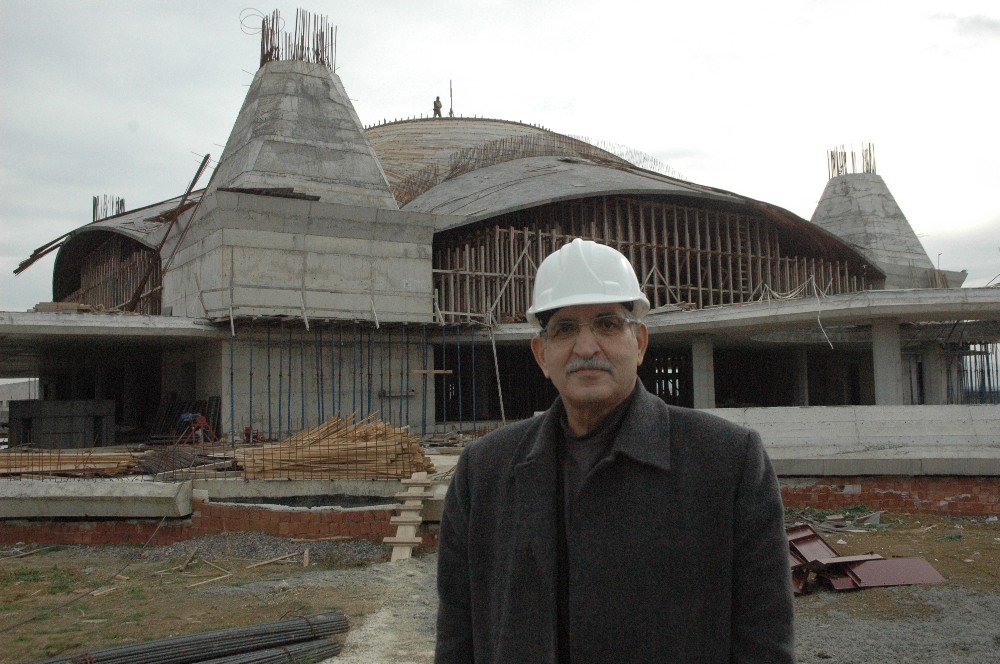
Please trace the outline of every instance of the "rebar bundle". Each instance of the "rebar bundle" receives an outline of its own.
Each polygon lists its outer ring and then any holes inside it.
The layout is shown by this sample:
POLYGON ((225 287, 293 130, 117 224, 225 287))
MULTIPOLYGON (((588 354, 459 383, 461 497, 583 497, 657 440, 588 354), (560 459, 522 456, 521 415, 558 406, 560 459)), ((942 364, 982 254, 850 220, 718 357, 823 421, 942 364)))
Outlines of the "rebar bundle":
POLYGON ((203 661, 198 664, 310 664, 339 654, 341 647, 340 643, 328 638, 299 643, 286 646, 203 661))
POLYGON ((332 67, 331 53, 335 54, 336 27, 330 28, 327 17, 315 15, 297 8, 294 31, 290 34, 281 30, 282 21, 278 10, 274 10, 270 16, 262 16, 260 65, 279 60, 298 60, 332 67))
POLYGON ((288 657, 275 659, 276 654, 284 656, 290 645, 322 639, 329 641, 329 636, 346 632, 348 628, 347 620, 340 612, 334 612, 273 622, 167 638, 46 660, 38 664, 186 664, 200 662, 276 662, 299 661, 288 657), (268 649, 278 649, 278 653, 273 652, 264 659, 230 659, 231 656, 246 653, 256 653, 263 656, 268 649))

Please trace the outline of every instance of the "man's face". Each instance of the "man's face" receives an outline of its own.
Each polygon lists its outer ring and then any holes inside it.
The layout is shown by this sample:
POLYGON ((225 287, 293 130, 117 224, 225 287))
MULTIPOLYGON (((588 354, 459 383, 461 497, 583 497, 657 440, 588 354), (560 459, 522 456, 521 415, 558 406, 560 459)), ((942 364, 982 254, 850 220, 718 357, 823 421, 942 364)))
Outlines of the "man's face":
POLYGON ((535 337, 530 344, 536 360, 546 377, 551 380, 568 407, 577 409, 592 408, 602 410, 616 406, 630 394, 635 385, 637 368, 642 362, 648 343, 648 331, 644 324, 629 324, 618 334, 603 334, 596 332, 587 324, 601 316, 629 317, 629 313, 622 304, 579 305, 562 308, 550 318, 546 330, 556 330, 561 321, 574 321, 580 325, 579 333, 568 339, 557 339, 545 334, 535 337))

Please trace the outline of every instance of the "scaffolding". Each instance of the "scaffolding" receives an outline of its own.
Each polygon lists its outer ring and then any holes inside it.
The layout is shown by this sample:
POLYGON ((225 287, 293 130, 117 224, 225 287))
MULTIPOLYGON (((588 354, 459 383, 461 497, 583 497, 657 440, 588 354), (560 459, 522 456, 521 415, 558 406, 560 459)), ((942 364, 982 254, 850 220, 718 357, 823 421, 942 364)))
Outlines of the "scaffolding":
POLYGON ((827 295, 854 292, 870 288, 864 265, 858 260, 793 246, 784 247, 774 224, 755 215, 626 196, 609 196, 550 204, 530 211, 503 215, 473 229, 439 233, 434 246, 433 272, 436 306, 446 322, 521 322, 530 303, 535 272, 545 257, 576 237, 595 240, 616 248, 630 260, 653 309, 670 304, 686 308, 701 308, 755 301, 766 290, 790 293, 813 281, 827 295))

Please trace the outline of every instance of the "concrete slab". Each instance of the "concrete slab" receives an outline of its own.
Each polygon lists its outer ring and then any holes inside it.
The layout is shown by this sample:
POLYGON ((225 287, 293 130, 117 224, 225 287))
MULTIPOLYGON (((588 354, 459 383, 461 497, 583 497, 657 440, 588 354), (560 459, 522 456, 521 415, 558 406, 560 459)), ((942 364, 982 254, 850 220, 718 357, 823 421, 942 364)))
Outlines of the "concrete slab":
MULTIPOLYGON (((872 406, 712 409, 707 412, 758 431, 772 459, 804 459, 841 460, 841 465, 833 464, 823 474, 856 474, 860 472, 844 459, 869 459, 874 465, 884 464, 884 472, 891 474, 921 474, 922 467, 907 465, 906 460, 937 459, 965 459, 977 463, 982 460, 1000 461, 1000 405, 946 405, 941 406, 872 406)), ((863 474, 871 474, 875 471, 866 470, 863 474)))
POLYGON ((13 480, 0 482, 0 518, 110 518, 134 518, 183 517, 191 514, 192 482, 169 483, 94 479, 56 481, 36 480, 13 480))

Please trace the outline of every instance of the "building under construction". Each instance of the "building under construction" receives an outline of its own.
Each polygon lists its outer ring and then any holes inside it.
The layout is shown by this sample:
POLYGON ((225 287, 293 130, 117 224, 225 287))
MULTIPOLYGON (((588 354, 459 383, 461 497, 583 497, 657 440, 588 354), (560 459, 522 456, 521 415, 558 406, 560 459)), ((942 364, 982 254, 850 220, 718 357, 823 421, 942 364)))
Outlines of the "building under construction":
MULTIPOLYGON (((324 30, 286 42, 265 22, 261 61, 218 164, 207 184, 197 175, 158 203, 129 211, 116 204, 90 222, 38 249, 17 270, 56 250, 52 301, 31 312, 0 314, 0 377, 38 376, 44 409, 12 419, 11 441, 43 446, 81 446, 168 433, 181 412, 207 412, 215 430, 241 440, 247 430, 272 441, 340 415, 373 416, 416 433, 477 429, 545 410, 555 393, 533 362, 526 341, 536 332, 525 322, 535 271, 545 256, 576 236, 609 244, 630 258, 648 298, 651 346, 639 374, 648 389, 672 404, 712 409, 767 431, 788 423, 789 406, 955 406, 968 431, 960 444, 995 457, 997 408, 967 416, 969 403, 1000 403, 1000 288, 961 288, 965 273, 936 269, 876 170, 871 148, 851 167, 843 150, 830 151, 830 178, 811 221, 770 203, 661 174, 593 144, 529 124, 481 117, 414 118, 363 126, 332 66, 324 30), (40 435, 62 404, 77 409, 77 428, 40 435), (114 428, 101 424, 109 413, 81 405, 113 402, 114 428)), ((930 416, 890 409, 850 417, 884 419, 888 428, 918 431, 930 416)), ((799 409, 801 427, 816 431, 807 409, 799 409)))

